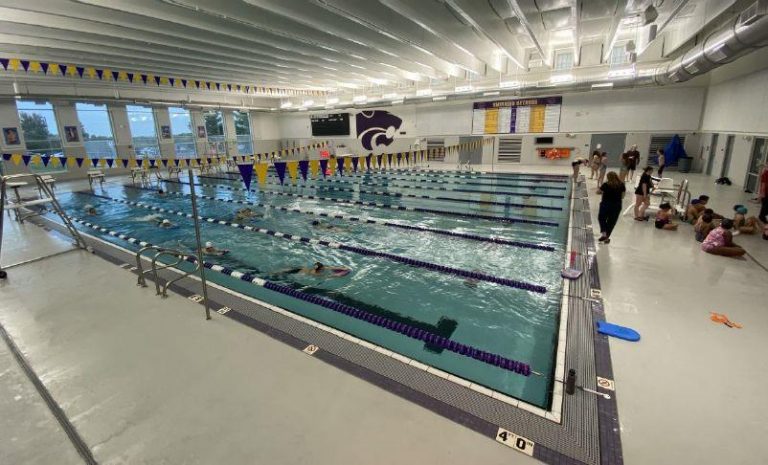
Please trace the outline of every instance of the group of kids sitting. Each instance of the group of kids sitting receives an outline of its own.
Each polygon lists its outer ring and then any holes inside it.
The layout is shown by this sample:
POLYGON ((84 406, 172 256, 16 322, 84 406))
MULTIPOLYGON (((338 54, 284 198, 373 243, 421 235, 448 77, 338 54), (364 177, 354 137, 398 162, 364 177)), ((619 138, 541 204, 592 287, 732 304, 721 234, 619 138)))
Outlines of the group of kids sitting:
MULTIPOLYGON (((701 248, 704 252, 715 255, 734 257, 743 256, 747 251, 733 242, 733 236, 741 234, 754 234, 762 230, 763 239, 768 240, 768 224, 762 225, 759 219, 753 216, 747 217, 748 210, 744 205, 738 204, 733 207, 734 215, 732 219, 727 218, 715 212, 707 206, 709 199, 708 195, 701 195, 696 199, 692 200, 685 212, 685 220, 694 226, 695 239, 702 244, 701 248)), ((655 228, 667 230, 676 230, 678 225, 672 222, 672 209, 668 203, 662 203, 655 219, 655 228)))

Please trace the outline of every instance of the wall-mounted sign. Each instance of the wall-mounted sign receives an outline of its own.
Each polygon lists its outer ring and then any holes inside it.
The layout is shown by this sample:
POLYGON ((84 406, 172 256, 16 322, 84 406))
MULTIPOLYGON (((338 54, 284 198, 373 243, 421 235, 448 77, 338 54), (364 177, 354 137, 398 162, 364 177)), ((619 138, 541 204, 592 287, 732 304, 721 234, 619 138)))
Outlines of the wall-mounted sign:
POLYGON ((350 136, 350 128, 349 113, 331 113, 329 114, 320 114, 312 115, 310 118, 312 134, 314 136, 350 136))
POLYGON ((169 125, 162 125, 161 128, 161 137, 164 139, 170 139, 171 137, 171 129, 169 125))
POLYGON ((397 132, 400 128, 403 122, 401 118, 385 110, 373 110, 369 111, 362 111, 356 114, 356 128, 357 136, 365 150, 376 150, 377 147, 388 146, 392 143, 397 132))
POLYGON ((78 130, 76 126, 64 126, 64 129, 66 142, 70 143, 75 142, 79 142, 79 137, 78 130))
POLYGON ((7 146, 16 145, 20 145, 20 140, 17 127, 7 127, 3 129, 3 134, 6 147, 7 146))
POLYGON ((472 134, 479 134, 542 133, 559 132, 559 126, 562 101, 562 96, 553 96, 555 97, 531 98, 478 102, 473 103, 473 123, 472 134))
POLYGON ((199 126, 197 126, 197 137, 200 138, 206 138, 206 130, 205 126, 201 125, 199 126))
POLYGON ((537 149, 539 157, 543 158, 552 159, 556 159, 569 158, 572 153, 573 148, 552 147, 554 148, 541 148, 537 149))

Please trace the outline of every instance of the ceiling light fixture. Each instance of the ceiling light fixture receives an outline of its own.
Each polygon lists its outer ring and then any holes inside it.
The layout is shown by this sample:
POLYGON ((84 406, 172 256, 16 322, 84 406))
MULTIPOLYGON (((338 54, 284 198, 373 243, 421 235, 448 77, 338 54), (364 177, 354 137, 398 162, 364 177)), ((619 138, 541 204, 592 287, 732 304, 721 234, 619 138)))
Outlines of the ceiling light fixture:
POLYGON ((436 96, 431 99, 434 101, 443 101, 447 99, 447 97, 445 96, 436 96))
POLYGON ((550 81, 551 83, 556 84, 569 82, 573 81, 573 75, 571 74, 562 74, 558 75, 555 75, 551 76, 550 81))
POLYGON ((327 105, 331 105, 335 104, 339 102, 339 98, 335 97, 330 97, 326 99, 326 103, 327 105))
POLYGON ((358 95, 353 97, 353 102, 358 103, 363 102, 367 100, 367 96, 365 95, 358 95))
POLYGON ((464 85, 460 86, 456 86, 454 90, 456 93, 460 93, 472 91, 473 88, 472 85, 464 85))
POLYGON ((427 88, 423 89, 417 89, 416 91, 416 95, 417 97, 421 97, 428 96, 432 94, 432 89, 430 88, 427 88))
POLYGON ((500 95, 500 92, 498 91, 492 91, 488 92, 484 92, 483 95, 484 96, 495 96, 500 95))
POLYGON ((286 108, 290 108, 293 106, 292 102, 288 101, 287 102, 283 102, 280 107, 281 108, 285 109, 286 108))
POLYGON ((502 81, 498 84, 500 88, 517 88, 521 86, 521 85, 520 81, 502 81))
POLYGON ((592 86, 591 86, 593 89, 598 88, 611 88, 614 86, 613 82, 605 82, 607 83, 602 83, 592 84, 592 86))

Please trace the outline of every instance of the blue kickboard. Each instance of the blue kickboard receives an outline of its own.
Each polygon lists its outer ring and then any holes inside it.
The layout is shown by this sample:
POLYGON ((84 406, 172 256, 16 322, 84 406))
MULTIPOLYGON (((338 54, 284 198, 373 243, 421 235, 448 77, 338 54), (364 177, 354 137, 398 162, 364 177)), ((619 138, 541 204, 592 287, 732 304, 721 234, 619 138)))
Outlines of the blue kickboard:
POLYGON ((640 334, 636 331, 630 328, 602 321, 597 321, 597 329, 598 333, 603 334, 625 340, 635 342, 640 340, 640 334))

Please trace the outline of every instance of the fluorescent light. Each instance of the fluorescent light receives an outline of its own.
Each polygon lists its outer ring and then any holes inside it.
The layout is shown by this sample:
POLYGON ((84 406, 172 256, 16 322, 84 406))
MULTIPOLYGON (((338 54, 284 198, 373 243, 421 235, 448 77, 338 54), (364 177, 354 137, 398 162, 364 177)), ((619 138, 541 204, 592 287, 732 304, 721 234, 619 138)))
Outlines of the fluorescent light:
POLYGON ((613 82, 608 82, 606 83, 602 83, 592 84, 591 88, 611 88, 614 86, 613 82))
POLYGON ((500 92, 498 91, 493 91, 489 92, 485 92, 484 91, 483 96, 495 96, 500 95, 500 92))
POLYGON ((562 74, 558 75, 554 75, 550 77, 550 82, 555 83, 564 83, 573 81, 573 75, 571 74, 562 74))
POLYGON ((289 108, 293 106, 292 102, 289 101, 287 102, 282 103, 280 107, 283 108, 289 108))
POLYGON ((326 104, 329 105, 335 104, 339 102, 339 98, 335 97, 330 97, 326 99, 326 104))
POLYGON ((369 78, 369 81, 377 85, 384 85, 388 83, 388 80, 379 78, 369 78))
POLYGON ((391 101, 392 106, 393 105, 402 104, 404 100, 402 99, 398 99, 400 100, 395 100, 391 101))
POLYGON ((356 95, 358 96, 353 96, 353 102, 357 103, 366 101, 367 100, 367 96, 365 95, 356 95))
POLYGON ((297 109, 300 111, 307 111, 307 108, 305 107, 301 107, 297 109))
POLYGON ((456 86, 454 90, 455 92, 459 93, 464 92, 468 92, 472 90, 474 88, 470 85, 465 85, 461 86, 456 86))
POLYGON ((403 75, 406 79, 414 81, 420 81, 422 76, 418 73, 406 71, 403 71, 403 75))
POLYGON ((396 99, 398 96, 398 94, 396 93, 387 93, 382 95, 382 99, 396 99))
POLYGON ((313 105, 314 103, 314 101, 312 100, 304 100, 302 104, 303 107, 308 107, 313 105))
POLYGON ((431 99, 434 101, 441 101, 446 100, 447 97, 445 96, 436 96, 431 99))
POLYGON ((416 94, 418 97, 428 96, 432 94, 432 90, 431 88, 428 88, 424 89, 417 89, 416 94))
POLYGON ((609 71, 608 76, 609 77, 631 77, 635 75, 635 69, 633 65, 632 67, 621 69, 617 69, 609 71))
POLYGON ((498 84, 500 88, 516 88, 521 86, 519 85, 521 85, 519 81, 502 81, 498 84))

